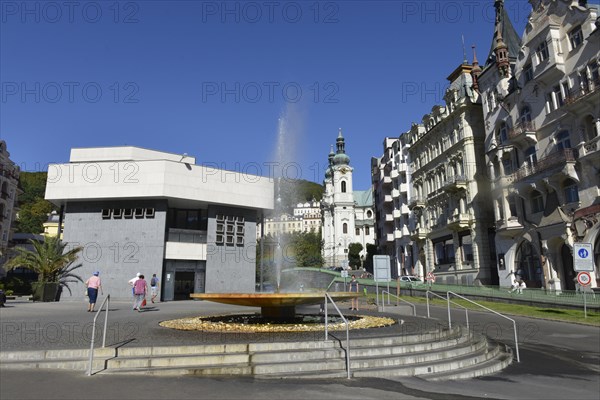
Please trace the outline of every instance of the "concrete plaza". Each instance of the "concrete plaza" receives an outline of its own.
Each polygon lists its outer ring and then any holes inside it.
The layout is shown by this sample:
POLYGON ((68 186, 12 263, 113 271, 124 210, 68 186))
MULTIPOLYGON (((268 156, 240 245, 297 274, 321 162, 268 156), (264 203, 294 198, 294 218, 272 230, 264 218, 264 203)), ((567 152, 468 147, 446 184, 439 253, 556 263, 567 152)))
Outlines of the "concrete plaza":
MULTIPOLYGON (((472 399, 486 398, 505 399, 596 399, 600 391, 600 328, 595 327, 519 317, 515 317, 518 326, 521 363, 515 362, 499 374, 465 381, 431 382, 418 378, 376 379, 260 379, 233 377, 205 378, 188 376, 172 377, 155 377, 99 374, 91 377, 85 376, 84 371, 30 370, 9 370, 0 368, 0 399, 30 399, 45 398, 68 399, 88 398, 119 399, 189 398, 228 399, 280 398, 293 399, 472 399)), ((92 314, 86 313, 84 299, 80 302, 39 303, 13 301, 0 311, 0 347, 2 352, 43 349, 89 348, 92 314)), ((107 344, 125 343, 129 346, 200 344, 215 341, 240 342, 244 335, 208 335, 196 332, 180 332, 158 327, 158 321, 194 315, 211 315, 235 312, 251 312, 259 310, 198 301, 182 301, 152 304, 142 313, 133 312, 128 302, 111 303, 107 344)), ((472 329, 513 346, 513 328, 496 317, 487 313, 470 312, 469 316, 472 329)), ((408 311, 404 308, 386 307, 386 313, 400 317, 408 311)), ((447 311, 443 308, 432 308, 432 316, 445 321, 447 311)), ((465 316, 463 311, 455 311, 452 318, 459 322, 465 316)), ((318 312, 318 306, 309 306, 299 310, 318 312)), ((426 315, 424 307, 418 306, 418 315, 426 315)), ((360 313, 376 313, 372 307, 360 313)), ((350 336, 361 334, 353 330, 350 336)))

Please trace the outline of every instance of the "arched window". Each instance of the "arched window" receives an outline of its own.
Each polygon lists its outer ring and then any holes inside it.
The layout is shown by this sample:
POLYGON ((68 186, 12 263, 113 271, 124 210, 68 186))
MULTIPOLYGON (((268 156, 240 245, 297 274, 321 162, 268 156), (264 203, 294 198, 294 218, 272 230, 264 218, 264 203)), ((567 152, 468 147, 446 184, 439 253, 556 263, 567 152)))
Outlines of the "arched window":
POLYGON ((580 201, 579 200, 578 187, 576 182, 572 179, 568 179, 564 182, 563 186, 563 190, 565 198, 566 203, 571 203, 580 201))
POLYGON ((341 191, 342 193, 346 193, 347 188, 346 181, 342 181, 341 184, 341 191))
POLYGON ((528 287, 541 287, 543 282, 543 273, 541 268, 540 257, 529 241, 524 241, 518 248, 516 260, 517 262, 515 274, 517 279, 522 279, 526 282, 528 287))
POLYGON ((347 234, 348 232, 348 227, 347 223, 343 223, 343 234, 347 234))
POLYGON ((534 190, 531 196, 531 203, 532 213, 536 213, 540 212, 544 210, 544 205, 542 193, 538 191, 534 190))

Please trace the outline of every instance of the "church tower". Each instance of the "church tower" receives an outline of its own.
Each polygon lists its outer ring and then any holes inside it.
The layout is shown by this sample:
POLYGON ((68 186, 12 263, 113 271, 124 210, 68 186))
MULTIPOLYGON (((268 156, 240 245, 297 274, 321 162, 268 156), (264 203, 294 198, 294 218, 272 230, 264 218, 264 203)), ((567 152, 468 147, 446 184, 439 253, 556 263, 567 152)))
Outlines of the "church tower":
POLYGON ((325 189, 322 205, 323 226, 322 237, 324 242, 323 253, 326 264, 332 266, 346 266, 348 262, 348 247, 355 237, 355 204, 353 194, 352 167, 350 167, 350 159, 345 152, 345 141, 340 128, 336 143, 336 152, 331 151, 328 158, 329 164, 326 170, 324 183, 325 189))

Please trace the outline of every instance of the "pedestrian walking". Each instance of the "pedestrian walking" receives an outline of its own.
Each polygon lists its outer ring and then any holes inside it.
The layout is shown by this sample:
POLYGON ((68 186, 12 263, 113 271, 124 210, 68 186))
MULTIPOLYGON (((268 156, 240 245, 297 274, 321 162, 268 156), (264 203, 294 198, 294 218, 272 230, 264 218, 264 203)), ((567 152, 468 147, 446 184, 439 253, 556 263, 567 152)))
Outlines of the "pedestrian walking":
POLYGON ((141 308, 145 299, 147 292, 147 283, 144 278, 144 276, 142 273, 134 283, 134 298, 133 310, 138 310, 136 311, 141 312, 141 308))
POLYGON ((94 312, 95 304, 97 300, 98 291, 100 290, 103 295, 102 285, 101 287, 101 281, 99 277, 99 271, 96 271, 85 283, 87 290, 87 294, 89 299, 88 312, 94 312))
POLYGON ((151 291, 151 302, 154 303, 159 291, 160 283, 159 279, 156 275, 154 273, 150 281, 151 291))
POLYGON ((132 294, 133 298, 135 298, 135 294, 134 290, 135 282, 140 278, 141 274, 142 273, 138 272, 135 277, 129 280, 128 282, 129 284, 132 288, 132 294))
MULTIPOLYGON (((352 275, 352 279, 349 284, 349 291, 352 292, 358 293, 359 291, 359 287, 358 282, 355 275, 352 275)), ((351 310, 355 310, 358 311, 358 298, 356 297, 351 300, 351 310)))

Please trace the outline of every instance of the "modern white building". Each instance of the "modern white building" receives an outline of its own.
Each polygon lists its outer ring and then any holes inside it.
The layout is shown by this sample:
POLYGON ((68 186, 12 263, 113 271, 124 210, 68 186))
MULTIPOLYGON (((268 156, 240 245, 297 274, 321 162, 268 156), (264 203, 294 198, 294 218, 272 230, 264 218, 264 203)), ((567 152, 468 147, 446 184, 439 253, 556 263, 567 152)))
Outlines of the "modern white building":
POLYGON ((336 142, 336 152, 330 151, 324 182, 325 191, 321 204, 323 226, 322 224, 323 256, 326 265, 335 266, 347 266, 348 260, 348 248, 351 243, 361 243, 364 255, 366 251, 366 245, 374 243, 375 234, 373 230, 374 226, 374 214, 370 190, 365 192, 354 192, 353 187, 353 181, 352 177, 353 169, 350 165, 350 159, 345 150, 345 140, 340 129, 336 142))
POLYGON ((595 267, 591 286, 597 286, 600 275, 600 151, 598 143, 600 139, 600 22, 598 18, 598 6, 582 1, 552 0, 531 0, 532 10, 522 37, 516 37, 502 1, 496 1, 496 21, 493 48, 487 63, 477 80, 483 99, 488 171, 493 187, 498 272, 501 285, 508 286, 514 277, 524 279, 529 287, 542 287, 555 290, 575 289, 576 272, 573 267, 573 243, 578 242, 592 243, 594 249, 595 267))
MULTIPOLYGON (((162 300, 188 299, 191 292, 255 292, 256 224, 266 212, 274 208, 274 183, 269 178, 226 171, 194 164, 194 157, 127 146, 71 149, 70 163, 49 165, 45 198, 60 207, 64 222, 64 242, 85 248, 79 257, 84 267, 77 271, 85 278, 98 269, 105 291, 115 298, 129 298, 132 294, 127 281, 140 272, 148 278, 155 273, 161 278, 162 300)), ((72 293, 84 292, 75 288, 72 293)))
MULTIPOLYGON (((0 139, 0 264, 2 264, 7 256, 7 251, 14 229, 14 224, 16 217, 17 207, 17 200, 19 191, 18 186, 20 170, 10 158, 10 153, 8 152, 6 142, 0 139)), ((0 276, 3 276, 5 273, 4 269, 0 268, 0 276)))

